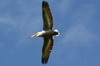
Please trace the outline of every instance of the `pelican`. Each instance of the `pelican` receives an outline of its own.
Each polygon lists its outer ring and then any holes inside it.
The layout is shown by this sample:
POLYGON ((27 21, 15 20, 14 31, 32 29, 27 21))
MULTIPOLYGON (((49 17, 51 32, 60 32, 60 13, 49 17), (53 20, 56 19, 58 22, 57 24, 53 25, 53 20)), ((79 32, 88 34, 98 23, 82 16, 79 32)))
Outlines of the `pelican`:
POLYGON ((43 30, 41 32, 37 32, 37 33, 31 36, 30 37, 30 38, 35 37, 43 37, 44 41, 44 44, 42 50, 42 61, 41 59, 42 64, 46 64, 48 62, 50 54, 52 50, 53 46, 53 40, 54 42, 53 37, 54 36, 60 35, 59 34, 59 33, 57 29, 53 30, 52 31, 53 23, 53 19, 52 14, 50 10, 48 2, 44 0, 43 2, 42 0, 42 10, 43 24, 43 30))

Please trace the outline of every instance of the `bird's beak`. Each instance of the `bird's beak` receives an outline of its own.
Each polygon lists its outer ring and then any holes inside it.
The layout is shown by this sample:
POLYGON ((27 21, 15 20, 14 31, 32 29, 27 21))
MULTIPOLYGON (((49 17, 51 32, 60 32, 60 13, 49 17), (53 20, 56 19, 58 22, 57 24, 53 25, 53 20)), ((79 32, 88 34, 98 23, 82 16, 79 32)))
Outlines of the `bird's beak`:
POLYGON ((37 36, 37 33, 31 36, 28 37, 31 38, 32 38, 37 36))

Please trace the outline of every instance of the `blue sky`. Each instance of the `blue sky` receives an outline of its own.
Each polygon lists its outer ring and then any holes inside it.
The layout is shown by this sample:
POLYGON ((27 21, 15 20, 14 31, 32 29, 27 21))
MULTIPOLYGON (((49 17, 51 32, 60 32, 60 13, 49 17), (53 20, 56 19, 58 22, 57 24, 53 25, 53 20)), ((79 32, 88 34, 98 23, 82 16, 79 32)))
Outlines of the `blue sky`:
MULTIPOLYGON (((55 38, 54 46, 48 63, 47 66, 91 66, 100 66, 100 22, 100 1, 98 0, 48 0, 54 19, 54 29, 58 29, 60 32, 60 36, 55 38)), ((0 0, 0 66, 35 66, 33 65, 39 66, 43 66, 43 64, 41 62, 41 51, 43 43, 43 39, 41 38, 33 38, 31 39, 27 37, 38 32, 42 30, 42 17, 41 4, 42 0, 0 0)))

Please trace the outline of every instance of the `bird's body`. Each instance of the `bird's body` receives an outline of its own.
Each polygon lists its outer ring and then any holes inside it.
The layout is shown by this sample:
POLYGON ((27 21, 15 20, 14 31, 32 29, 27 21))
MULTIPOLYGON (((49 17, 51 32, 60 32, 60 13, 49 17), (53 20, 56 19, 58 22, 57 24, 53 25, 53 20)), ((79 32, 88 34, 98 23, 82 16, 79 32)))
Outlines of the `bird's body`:
POLYGON ((53 24, 53 19, 48 3, 45 1, 43 1, 42 4, 42 9, 43 23, 43 31, 39 32, 34 35, 30 36, 30 38, 35 37, 43 37, 44 41, 44 44, 42 50, 42 63, 45 64, 47 63, 51 52, 53 45, 53 43, 54 39, 53 41, 53 36, 58 35, 59 35, 59 34, 58 30, 52 30, 53 24))
POLYGON ((59 34, 58 30, 46 30, 39 32, 34 35, 30 36, 31 38, 36 36, 37 37, 49 37, 54 36, 58 36, 59 34))

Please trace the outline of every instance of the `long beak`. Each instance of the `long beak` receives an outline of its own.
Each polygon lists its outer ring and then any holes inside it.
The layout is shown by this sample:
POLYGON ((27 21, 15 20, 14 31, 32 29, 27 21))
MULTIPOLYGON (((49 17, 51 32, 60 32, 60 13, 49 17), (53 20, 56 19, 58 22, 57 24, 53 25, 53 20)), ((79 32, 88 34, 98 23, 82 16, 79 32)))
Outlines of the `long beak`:
POLYGON ((36 37, 38 33, 35 34, 31 36, 28 37, 31 38, 36 37))

